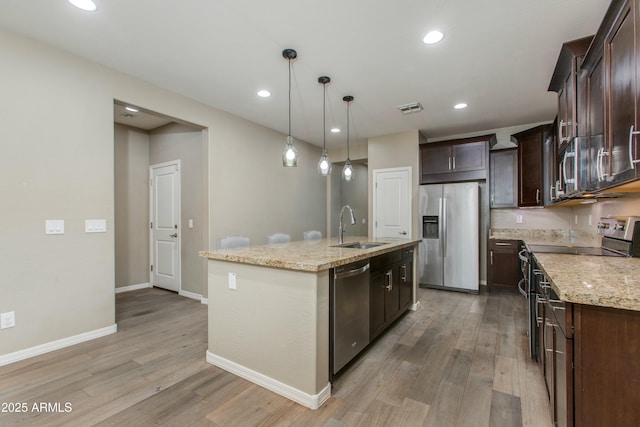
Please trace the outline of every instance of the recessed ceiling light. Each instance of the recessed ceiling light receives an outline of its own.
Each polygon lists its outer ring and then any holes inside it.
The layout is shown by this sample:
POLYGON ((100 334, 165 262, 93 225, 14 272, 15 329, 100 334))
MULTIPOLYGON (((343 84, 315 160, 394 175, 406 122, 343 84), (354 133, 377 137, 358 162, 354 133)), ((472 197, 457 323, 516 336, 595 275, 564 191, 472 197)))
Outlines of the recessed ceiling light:
POLYGON ((338 128, 332 128, 330 131, 333 133, 339 133, 340 131, 340 129, 338 128))
POLYGON ((261 90, 257 92, 257 95, 264 98, 268 97, 272 94, 268 91, 266 90, 261 90))
POLYGON ((140 111, 139 110, 135 108, 130 106, 126 106, 125 109, 128 111, 136 113, 140 111))
POLYGON ((462 109, 467 108, 468 105, 465 103, 459 103, 453 106, 455 107, 453 108, 458 109, 462 109))
POLYGON ((70 3, 76 7, 86 11, 95 11, 97 8, 96 4, 91 0, 69 0, 70 3))
POLYGON ((428 44, 433 44, 437 43, 443 39, 444 38, 444 34, 439 31, 435 30, 430 32, 423 38, 423 43, 428 44))

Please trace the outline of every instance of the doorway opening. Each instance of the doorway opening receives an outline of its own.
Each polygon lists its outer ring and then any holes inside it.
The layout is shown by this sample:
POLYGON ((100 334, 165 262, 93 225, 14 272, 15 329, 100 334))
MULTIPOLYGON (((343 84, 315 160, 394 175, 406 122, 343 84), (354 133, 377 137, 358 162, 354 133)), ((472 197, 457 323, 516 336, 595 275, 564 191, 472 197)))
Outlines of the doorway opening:
POLYGON ((197 253, 208 246, 208 130, 204 127, 120 101, 114 100, 114 190, 115 212, 114 218, 115 250, 115 292, 117 293, 156 286, 174 291, 183 296, 206 302, 206 263, 197 253), (162 193, 154 204, 166 207, 167 201, 164 197, 174 198, 179 210, 169 215, 165 212, 154 213, 154 206, 151 202, 153 193, 151 169, 153 165, 168 165, 156 179, 156 183, 162 183, 162 193), (166 184, 175 179, 175 175, 167 174, 172 168, 180 174, 176 189, 168 190, 166 184), (171 222, 172 231, 165 236, 155 236, 155 231, 165 232, 166 221, 171 222), (167 276, 175 276, 173 283, 165 283, 167 276), (162 222, 163 230, 157 230, 158 221, 162 222))

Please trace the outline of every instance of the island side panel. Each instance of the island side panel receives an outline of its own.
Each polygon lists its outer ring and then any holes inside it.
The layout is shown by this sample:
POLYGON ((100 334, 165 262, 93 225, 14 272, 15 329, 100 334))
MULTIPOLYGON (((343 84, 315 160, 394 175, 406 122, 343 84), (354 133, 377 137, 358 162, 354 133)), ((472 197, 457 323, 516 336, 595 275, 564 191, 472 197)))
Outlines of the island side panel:
POLYGON ((310 395, 316 395, 328 386, 329 378, 329 271, 306 272, 213 260, 209 260, 208 285, 209 296, 208 319, 209 352, 310 395), (229 272, 236 273, 236 289, 229 289, 229 272))

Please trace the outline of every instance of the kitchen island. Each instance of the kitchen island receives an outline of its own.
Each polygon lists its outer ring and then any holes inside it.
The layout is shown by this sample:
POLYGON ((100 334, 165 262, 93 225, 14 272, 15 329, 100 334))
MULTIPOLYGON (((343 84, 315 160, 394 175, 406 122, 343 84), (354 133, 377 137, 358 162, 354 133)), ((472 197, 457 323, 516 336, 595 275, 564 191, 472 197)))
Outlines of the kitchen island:
MULTIPOLYGON (((207 361, 312 409, 316 409, 331 396, 329 356, 330 274, 333 268, 414 246, 418 241, 377 239, 381 245, 364 249, 339 247, 336 238, 200 252, 201 256, 208 258, 208 342, 207 361)), ((369 241, 368 237, 352 237, 344 239, 346 243, 369 241)), ((414 286, 412 300, 414 310, 417 306, 414 286)))

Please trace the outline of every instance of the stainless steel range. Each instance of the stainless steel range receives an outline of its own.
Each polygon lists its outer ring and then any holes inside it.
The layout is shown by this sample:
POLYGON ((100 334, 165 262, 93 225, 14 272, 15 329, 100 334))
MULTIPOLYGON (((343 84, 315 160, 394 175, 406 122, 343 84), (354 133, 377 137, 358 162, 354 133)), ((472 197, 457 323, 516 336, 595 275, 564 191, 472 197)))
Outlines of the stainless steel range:
POLYGON ((519 288, 527 294, 529 302, 529 326, 530 354, 532 358, 540 360, 539 356, 542 349, 536 347, 541 340, 536 338, 541 332, 540 324, 542 317, 540 311, 543 304, 548 298, 557 299, 556 295, 550 295, 553 291, 548 280, 543 273, 537 266, 532 253, 544 253, 601 256, 628 257, 640 257, 640 217, 635 216, 617 217, 601 218, 597 226, 598 234, 602 236, 601 247, 562 246, 548 245, 526 245, 520 254, 525 275, 524 284, 519 288))

